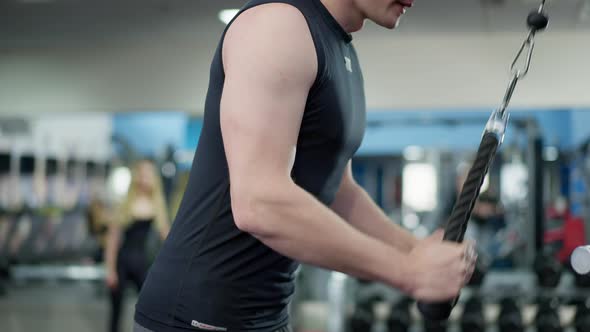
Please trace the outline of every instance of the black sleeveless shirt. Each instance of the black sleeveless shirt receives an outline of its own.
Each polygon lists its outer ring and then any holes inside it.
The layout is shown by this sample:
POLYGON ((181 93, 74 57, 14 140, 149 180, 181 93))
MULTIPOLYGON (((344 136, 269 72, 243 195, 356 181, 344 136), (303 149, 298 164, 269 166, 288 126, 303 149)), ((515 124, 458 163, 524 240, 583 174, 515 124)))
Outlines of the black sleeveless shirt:
MULTIPOLYGON (((155 331, 211 330, 216 331, 274 331, 288 324, 287 306, 294 289, 294 272, 298 266, 297 262, 274 251, 249 234, 241 231, 236 227, 232 214, 228 168, 220 127, 220 103, 224 81, 224 73, 221 54, 224 32, 211 65, 209 87, 205 107, 203 127, 193 163, 187 188, 170 233, 152 267, 140 294, 136 309, 136 320, 140 325, 155 331)), ((285 3, 296 7, 305 17, 314 42, 318 60, 317 77, 309 93, 298 138, 296 154, 292 175, 294 182, 327 206, 333 201, 347 163, 359 147, 364 134, 366 110, 362 75, 351 37, 337 22, 319 0, 252 0, 239 13, 258 5, 275 2, 285 3)))

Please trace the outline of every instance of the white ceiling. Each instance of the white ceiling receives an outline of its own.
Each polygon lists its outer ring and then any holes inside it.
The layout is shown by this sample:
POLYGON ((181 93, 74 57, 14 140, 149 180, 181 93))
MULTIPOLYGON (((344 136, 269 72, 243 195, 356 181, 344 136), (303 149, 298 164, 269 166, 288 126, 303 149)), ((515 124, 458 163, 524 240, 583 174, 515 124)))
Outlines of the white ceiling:
MULTIPOLYGON (((23 3, 18 0, 0 0, 0 115, 22 112, 77 111, 184 110, 197 113, 202 111, 208 85, 208 72, 212 55, 225 25, 216 18, 219 9, 239 7, 245 3, 241 0, 28 0, 50 3, 23 3)), ((393 33, 369 23, 354 39, 363 66, 369 109, 455 108, 486 107, 497 104, 507 81, 507 67, 526 34, 525 20, 528 13, 539 5, 535 0, 508 0, 503 4, 483 5, 477 0, 416 0, 416 7, 410 9, 398 31, 393 33)), ((579 21, 581 0, 553 0, 548 8, 551 18, 550 29, 538 40, 532 73, 514 98, 513 105, 523 107, 587 107, 590 103, 590 95, 586 92, 590 75, 590 21, 579 21)))
MULTIPOLYGON (((222 29, 223 25, 217 19, 217 13, 220 9, 240 7, 245 1, 235 0, 56 0, 0 0, 0 47, 37 46, 42 47, 44 43, 57 43, 75 40, 93 40, 98 41, 103 38, 114 39, 123 36, 149 35, 153 31, 169 30, 171 34, 195 34, 200 29, 222 29)), ((527 14, 538 6, 539 2, 535 0, 417 0, 414 8, 409 10, 399 29, 399 33, 447 33, 471 31, 476 32, 496 32, 526 30, 525 22, 527 14)), ((590 29, 590 0, 554 0, 549 2, 550 26, 551 30, 576 29, 590 29)), ((361 34, 380 34, 388 32, 369 23, 361 34)))

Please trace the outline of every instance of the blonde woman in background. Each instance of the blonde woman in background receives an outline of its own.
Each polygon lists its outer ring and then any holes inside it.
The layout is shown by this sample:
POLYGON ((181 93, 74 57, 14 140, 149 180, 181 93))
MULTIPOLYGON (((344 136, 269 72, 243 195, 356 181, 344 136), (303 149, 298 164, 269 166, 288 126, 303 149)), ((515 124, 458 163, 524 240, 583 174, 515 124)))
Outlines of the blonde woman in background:
POLYGON ((172 197, 170 201, 170 212, 171 220, 174 220, 178 211, 180 206, 189 181, 190 172, 183 172, 179 173, 178 177, 172 197))
POLYGON ((106 281, 111 293, 111 304, 110 331, 115 332, 119 330, 123 296, 127 282, 132 282, 139 293, 148 271, 150 263, 146 247, 152 227, 156 227, 161 239, 165 239, 169 231, 169 220, 162 189, 161 181, 152 162, 147 160, 141 160, 135 164, 132 170, 132 180, 126 197, 123 201, 117 214, 109 226, 106 247, 106 262, 107 274, 106 281))

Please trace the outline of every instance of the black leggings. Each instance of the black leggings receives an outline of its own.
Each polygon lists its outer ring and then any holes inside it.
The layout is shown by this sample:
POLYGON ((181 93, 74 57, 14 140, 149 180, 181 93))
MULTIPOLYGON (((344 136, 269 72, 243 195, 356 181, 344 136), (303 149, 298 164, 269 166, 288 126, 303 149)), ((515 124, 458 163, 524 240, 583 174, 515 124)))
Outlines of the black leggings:
POLYGON ((110 320, 110 332, 119 332, 121 318, 124 292, 130 281, 139 293, 146 277, 149 265, 144 253, 125 253, 123 250, 119 255, 117 262, 117 269, 118 283, 117 287, 110 290, 111 305, 110 320))

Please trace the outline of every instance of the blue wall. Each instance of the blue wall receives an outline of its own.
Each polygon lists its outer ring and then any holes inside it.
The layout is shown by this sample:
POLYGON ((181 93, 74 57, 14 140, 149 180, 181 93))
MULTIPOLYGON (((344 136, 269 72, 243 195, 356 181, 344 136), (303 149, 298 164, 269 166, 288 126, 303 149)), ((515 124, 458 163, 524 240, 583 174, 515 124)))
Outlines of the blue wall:
MULTIPOLYGON (((363 142, 357 155, 377 155, 399 153, 407 146, 414 145, 447 149, 476 149, 481 139, 481 135, 491 111, 487 110, 476 110, 472 111, 412 111, 390 112, 368 112, 367 119, 368 125, 363 142), (449 122, 441 123, 443 120, 458 120, 455 124, 449 122)), ((556 145, 562 148, 569 148, 572 143, 572 113, 568 110, 557 110, 535 111, 522 110, 511 113, 511 119, 519 119, 532 118, 536 119, 548 145, 556 145)), ((513 122, 506 132, 505 142, 511 142, 519 137, 513 122)))
POLYGON ((186 128, 186 135, 184 144, 183 149, 194 151, 197 147, 202 128, 203 122, 201 118, 192 117, 188 120, 186 128))
MULTIPOLYGON (((412 145, 458 150, 465 149, 477 149, 485 123, 491 111, 484 109, 475 109, 470 111, 442 110, 422 110, 389 112, 377 111, 369 112, 367 116, 368 124, 363 142, 357 155, 377 155, 401 153, 405 147, 412 145), (441 124, 444 119, 464 120, 454 124, 441 124)), ((126 139, 142 154, 153 155, 157 153, 168 143, 177 148, 193 152, 197 146, 202 127, 202 119, 189 116, 180 112, 145 112, 143 113, 128 113, 115 115, 113 119, 113 133, 126 139)), ((567 149, 590 137, 590 109, 578 109, 574 110, 520 110, 511 112, 511 119, 535 118, 540 126, 547 145, 557 145, 562 148, 567 149)), ((505 142, 509 143, 518 137, 513 122, 506 134, 505 142)))
POLYGON ((136 151, 145 156, 153 156, 161 152, 167 145, 171 145, 176 148, 183 148, 187 139, 186 135, 188 118, 186 114, 179 112, 142 112, 140 113, 132 113, 116 114, 113 118, 113 134, 126 140, 136 151))
MULTIPOLYGON (((572 112, 569 110, 555 110, 553 111, 531 111, 534 115, 534 117, 539 123, 546 144, 567 148, 571 147, 572 143, 572 112)), ((525 115, 525 112, 518 112, 517 115, 525 115)))
POLYGON ((590 109, 576 109, 571 111, 572 121, 572 140, 574 144, 579 144, 584 141, 590 138, 590 109))

